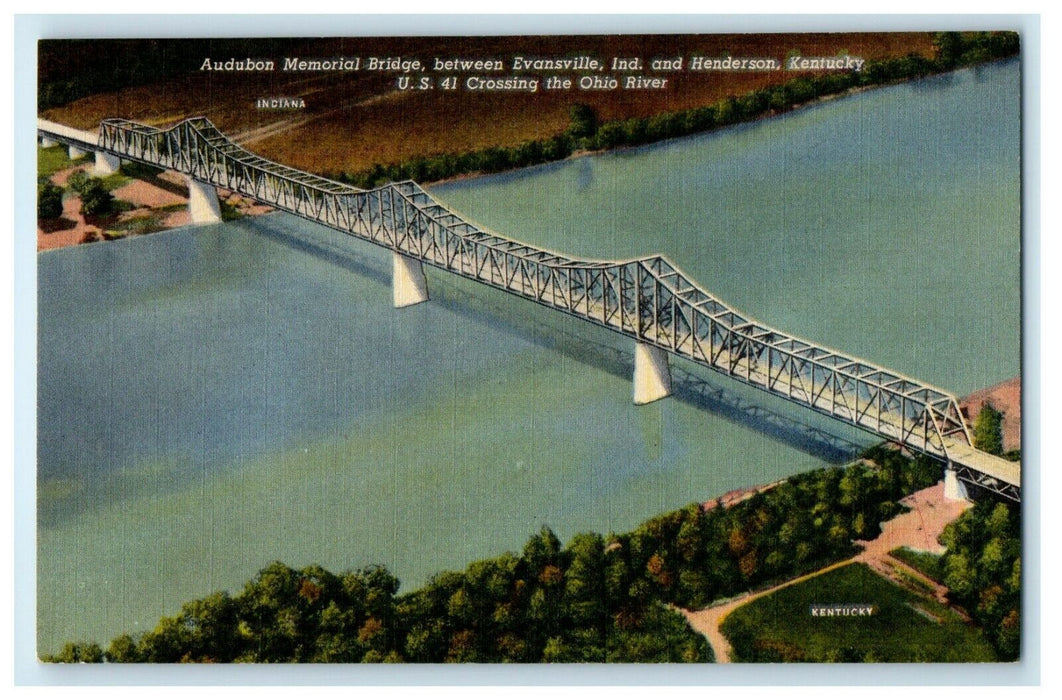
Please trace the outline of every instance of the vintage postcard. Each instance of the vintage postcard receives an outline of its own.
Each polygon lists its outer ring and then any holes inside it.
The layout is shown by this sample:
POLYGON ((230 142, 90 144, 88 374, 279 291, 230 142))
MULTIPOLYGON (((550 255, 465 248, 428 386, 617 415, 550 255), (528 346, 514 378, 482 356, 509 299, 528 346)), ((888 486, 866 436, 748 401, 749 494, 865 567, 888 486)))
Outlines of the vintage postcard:
POLYGON ((1022 650, 1022 35, 1003 26, 991 31, 121 39, 42 39, 37 46, 37 289, 36 654, 42 663, 634 663, 1019 662, 1022 650))

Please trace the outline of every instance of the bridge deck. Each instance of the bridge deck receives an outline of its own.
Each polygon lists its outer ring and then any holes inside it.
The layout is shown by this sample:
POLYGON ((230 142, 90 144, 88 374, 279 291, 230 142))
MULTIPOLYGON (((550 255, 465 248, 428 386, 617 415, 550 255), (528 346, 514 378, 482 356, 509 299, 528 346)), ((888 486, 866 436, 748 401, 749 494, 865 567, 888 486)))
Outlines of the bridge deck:
MULTIPOLYGON (((269 161, 234 144, 205 118, 195 117, 165 130, 119 119, 102 121, 96 150, 180 172, 200 181, 228 189, 432 265, 592 322, 689 359, 711 369, 918 451, 961 465, 960 477, 1018 500, 1020 496, 1020 468, 972 449, 970 432, 955 397, 942 390, 873 363, 785 333, 744 315, 698 285, 665 257, 658 255, 622 261, 580 260, 488 232, 445 206, 414 182, 399 182, 366 191, 269 161)), ((39 133, 73 138, 69 131, 38 123, 39 133)))
POLYGON ((54 140, 86 150, 98 150, 98 133, 89 131, 77 129, 38 118, 37 123, 38 132, 51 136, 54 140))
POLYGON ((947 441, 946 448, 948 457, 959 471, 960 476, 965 480, 1016 500, 1020 500, 1021 478, 1021 462, 1012 462, 979 450, 966 443, 955 441, 947 441))

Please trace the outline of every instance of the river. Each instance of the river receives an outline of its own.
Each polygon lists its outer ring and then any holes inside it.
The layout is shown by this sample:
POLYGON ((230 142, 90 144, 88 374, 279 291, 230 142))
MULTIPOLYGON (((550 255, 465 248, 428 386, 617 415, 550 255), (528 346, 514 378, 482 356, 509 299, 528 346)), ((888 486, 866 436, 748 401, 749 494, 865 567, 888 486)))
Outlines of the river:
MULTIPOLYGON (((142 632, 189 600, 219 589, 234 591, 271 560, 343 570, 384 563, 410 591, 435 572, 522 547, 528 536, 547 524, 565 541, 581 530, 624 532, 653 515, 736 489, 845 460, 871 437, 676 359, 676 396, 641 408, 631 405, 631 342, 606 330, 429 267, 430 303, 391 309, 389 252, 280 212, 274 215, 39 253, 38 646, 45 653, 74 638, 106 642, 123 631, 142 632)), ((768 324, 869 359, 959 394, 1017 375, 1020 369, 1019 64, 1009 61, 826 102, 780 117, 700 136, 431 188, 442 200, 497 232, 573 255, 614 258, 661 252, 728 303, 768 324)))

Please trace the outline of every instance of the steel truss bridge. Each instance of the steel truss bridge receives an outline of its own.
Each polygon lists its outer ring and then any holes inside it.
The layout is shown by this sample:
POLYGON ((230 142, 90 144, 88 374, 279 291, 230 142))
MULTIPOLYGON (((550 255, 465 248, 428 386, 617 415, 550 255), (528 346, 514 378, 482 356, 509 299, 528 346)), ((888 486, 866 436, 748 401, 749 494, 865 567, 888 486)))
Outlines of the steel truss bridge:
POLYGON ((195 180, 232 191, 391 250, 406 257, 497 288, 610 329, 645 344, 673 354, 906 447, 945 461, 959 479, 1020 502, 1020 466, 976 450, 956 397, 940 389, 872 363, 779 331, 734 309, 703 288, 663 255, 617 261, 579 260, 488 232, 445 206, 411 180, 363 190, 267 160, 233 143, 207 119, 197 116, 164 130, 121 119, 103 120, 95 144, 39 124, 39 135, 82 148, 179 172, 195 180))

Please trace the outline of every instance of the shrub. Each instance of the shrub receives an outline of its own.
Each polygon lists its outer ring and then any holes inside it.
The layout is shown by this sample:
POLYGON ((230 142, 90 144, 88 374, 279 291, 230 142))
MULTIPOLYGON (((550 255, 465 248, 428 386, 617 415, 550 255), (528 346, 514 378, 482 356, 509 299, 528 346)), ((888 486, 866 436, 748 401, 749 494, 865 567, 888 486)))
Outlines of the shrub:
POLYGON ((67 182, 68 186, 75 192, 82 196, 85 193, 92 180, 95 179, 90 176, 83 170, 77 170, 69 176, 67 182))
POLYGON ((977 416, 974 427, 974 444, 976 448, 993 455, 1002 455, 1002 424, 1003 414, 994 408, 990 403, 986 403, 977 416))
POLYGON ((98 178, 90 178, 82 193, 82 200, 81 213, 87 216, 98 216, 111 213, 114 208, 114 198, 98 178))
POLYGON ((38 185, 38 197, 37 208, 38 218, 43 219, 52 219, 60 217, 63 212, 63 205, 62 201, 63 189, 49 182, 38 185))

